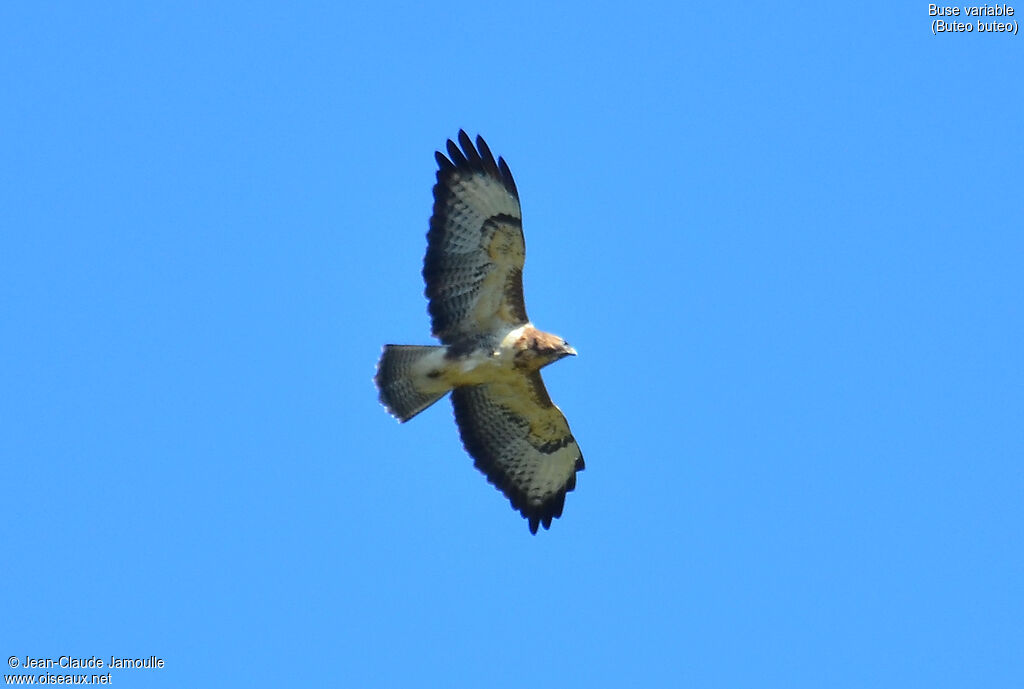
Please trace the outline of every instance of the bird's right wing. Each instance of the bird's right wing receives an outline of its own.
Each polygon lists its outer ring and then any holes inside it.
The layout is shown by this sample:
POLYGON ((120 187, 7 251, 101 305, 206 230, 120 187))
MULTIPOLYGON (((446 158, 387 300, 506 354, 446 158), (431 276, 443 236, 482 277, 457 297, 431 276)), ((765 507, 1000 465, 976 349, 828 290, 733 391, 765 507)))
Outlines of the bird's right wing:
POLYGON ((583 457, 564 416, 548 395, 539 372, 506 381, 456 389, 451 393, 455 416, 465 448, 474 458, 475 464, 529 522, 531 532, 536 533, 539 525, 549 528, 553 518, 561 516, 566 494, 576 486, 576 473, 584 468, 583 457))

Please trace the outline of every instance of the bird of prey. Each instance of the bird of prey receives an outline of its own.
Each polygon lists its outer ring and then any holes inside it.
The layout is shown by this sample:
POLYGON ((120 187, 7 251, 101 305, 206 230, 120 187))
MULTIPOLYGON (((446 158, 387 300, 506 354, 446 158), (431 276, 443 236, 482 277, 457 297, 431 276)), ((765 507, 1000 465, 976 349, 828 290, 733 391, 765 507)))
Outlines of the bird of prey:
POLYGON ((540 368, 576 352, 562 337, 537 330, 526 315, 522 281, 525 251, 518 191, 504 158, 495 159, 482 137, 477 137, 475 146, 465 131, 459 131, 458 144, 448 139, 447 154, 435 153, 438 168, 423 271, 434 336, 440 340, 441 346, 384 345, 375 378, 383 406, 402 423, 409 420, 451 391, 454 414, 464 446, 488 481, 500 489, 527 521, 532 534, 562 514, 566 493, 576 486, 576 473, 585 467, 581 451, 560 409, 551 401, 540 374, 540 368))

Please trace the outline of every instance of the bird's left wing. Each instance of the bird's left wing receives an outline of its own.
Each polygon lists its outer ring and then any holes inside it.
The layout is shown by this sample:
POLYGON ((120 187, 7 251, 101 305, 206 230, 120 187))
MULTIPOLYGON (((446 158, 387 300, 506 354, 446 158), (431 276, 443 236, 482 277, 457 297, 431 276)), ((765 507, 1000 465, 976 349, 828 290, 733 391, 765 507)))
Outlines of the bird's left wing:
POLYGON ((434 334, 446 345, 466 337, 505 331, 528 322, 523 295, 522 276, 525 253, 519 197, 510 170, 502 158, 495 159, 482 137, 477 137, 476 147, 464 131, 460 131, 457 144, 449 139, 447 147, 448 157, 440 152, 436 154, 438 169, 423 272, 434 334))
POLYGON ((548 395, 538 371, 528 375, 513 377, 505 381, 455 389, 451 394, 455 416, 465 448, 474 458, 475 464, 529 522, 531 532, 536 533, 539 525, 549 528, 553 518, 561 516, 567 491, 575 489, 577 471, 584 469, 583 457, 564 416, 548 395))

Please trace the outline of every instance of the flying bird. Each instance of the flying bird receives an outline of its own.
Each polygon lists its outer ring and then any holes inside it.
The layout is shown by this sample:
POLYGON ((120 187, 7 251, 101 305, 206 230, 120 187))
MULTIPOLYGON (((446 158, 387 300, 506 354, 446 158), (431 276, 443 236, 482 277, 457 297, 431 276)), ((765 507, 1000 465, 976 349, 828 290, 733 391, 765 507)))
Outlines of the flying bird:
POLYGON ((585 468, 581 451, 561 410, 550 400, 539 369, 576 352, 562 337, 537 330, 528 318, 524 301, 522 277, 525 250, 518 190, 504 158, 495 159, 482 137, 477 137, 475 146, 465 131, 459 131, 458 144, 448 139, 447 154, 435 153, 438 169, 423 269, 433 333, 442 345, 384 345, 375 378, 383 406, 402 423, 409 420, 450 392, 454 414, 464 446, 477 467, 527 520, 532 534, 562 514, 566 493, 575 488, 577 472, 585 468))

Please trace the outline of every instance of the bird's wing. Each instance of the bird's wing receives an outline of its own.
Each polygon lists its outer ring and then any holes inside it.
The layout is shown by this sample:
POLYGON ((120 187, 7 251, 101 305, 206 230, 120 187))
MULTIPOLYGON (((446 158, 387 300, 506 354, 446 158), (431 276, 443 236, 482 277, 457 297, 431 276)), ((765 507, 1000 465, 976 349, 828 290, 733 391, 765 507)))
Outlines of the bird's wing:
POLYGON ((450 139, 447 144, 448 157, 437 151, 437 182, 434 188, 434 203, 423 270, 433 334, 447 345, 465 337, 508 330, 528 322, 523 296, 522 275, 525 251, 518 193, 509 168, 502 158, 495 159, 483 139, 478 136, 476 148, 464 130, 457 136, 461 149, 450 139))
POLYGON ((530 531, 535 534, 539 525, 549 528, 552 519, 561 516, 566 494, 576 486, 576 472, 584 468, 583 457, 564 416, 548 395, 539 372, 477 386, 456 388, 452 393, 454 412, 465 448, 474 458, 475 464, 529 522, 530 531))

